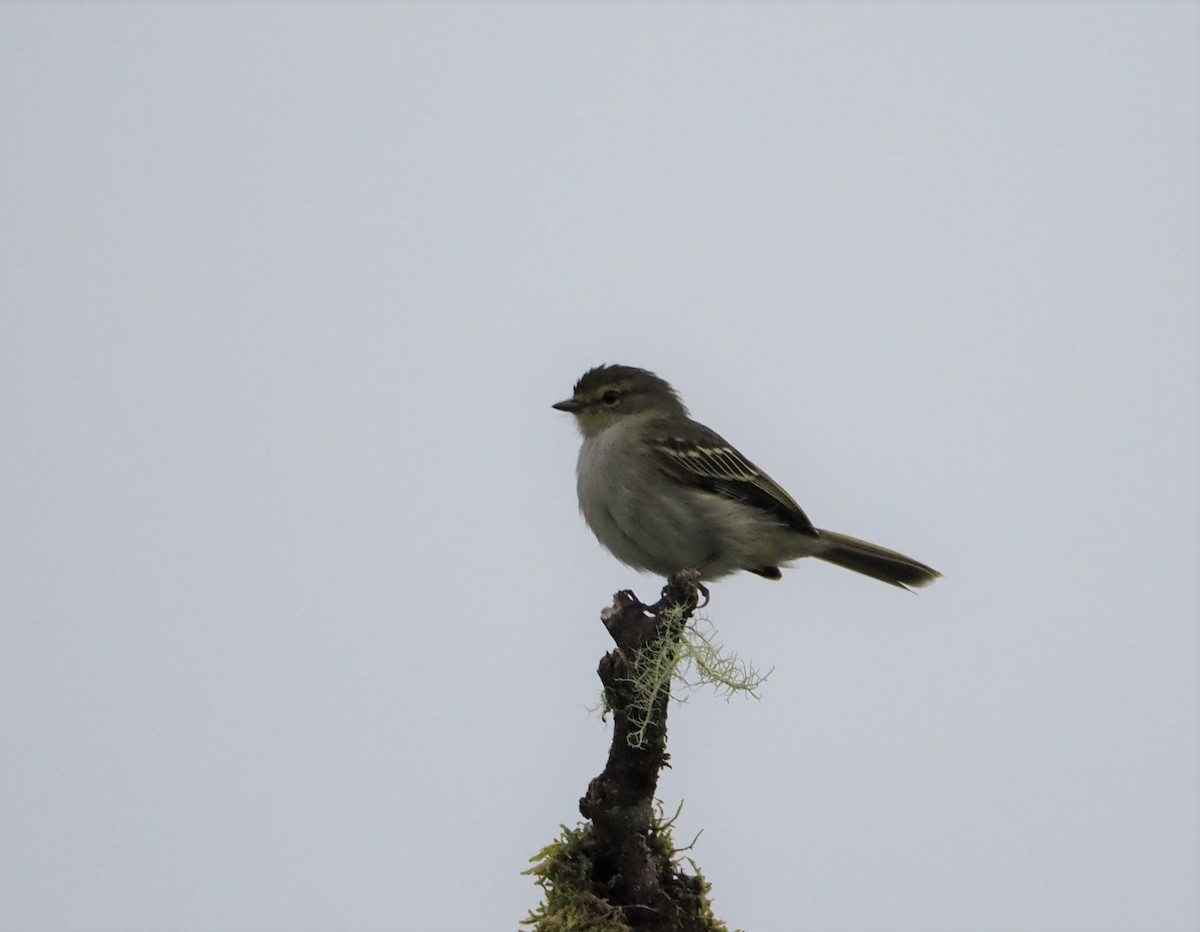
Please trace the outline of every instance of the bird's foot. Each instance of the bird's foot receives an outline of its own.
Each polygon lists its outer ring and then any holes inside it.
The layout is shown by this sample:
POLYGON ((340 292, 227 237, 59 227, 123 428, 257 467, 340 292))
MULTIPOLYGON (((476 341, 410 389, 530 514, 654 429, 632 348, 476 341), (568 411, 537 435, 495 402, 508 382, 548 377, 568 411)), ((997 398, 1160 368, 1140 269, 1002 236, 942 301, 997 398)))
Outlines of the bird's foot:
POLYGON ((700 573, 696 570, 686 569, 680 571, 669 579, 667 585, 662 589, 660 601, 650 608, 653 613, 658 609, 665 608, 668 604, 679 603, 681 595, 690 596, 687 601, 693 601, 692 608, 704 608, 710 601, 709 589, 700 582, 700 573), (703 602, 693 602, 697 592, 703 597, 703 602))

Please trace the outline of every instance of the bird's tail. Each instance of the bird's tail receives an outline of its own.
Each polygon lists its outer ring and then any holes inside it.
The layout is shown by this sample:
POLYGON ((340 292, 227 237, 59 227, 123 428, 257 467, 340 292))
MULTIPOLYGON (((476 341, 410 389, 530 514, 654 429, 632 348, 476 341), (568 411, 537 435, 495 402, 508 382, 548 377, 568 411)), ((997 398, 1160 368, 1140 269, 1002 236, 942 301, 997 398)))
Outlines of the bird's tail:
POLYGON ((915 588, 928 585, 941 576, 939 572, 916 560, 902 554, 865 541, 827 530, 818 530, 820 539, 827 543, 828 547, 812 555, 822 560, 902 588, 915 588))

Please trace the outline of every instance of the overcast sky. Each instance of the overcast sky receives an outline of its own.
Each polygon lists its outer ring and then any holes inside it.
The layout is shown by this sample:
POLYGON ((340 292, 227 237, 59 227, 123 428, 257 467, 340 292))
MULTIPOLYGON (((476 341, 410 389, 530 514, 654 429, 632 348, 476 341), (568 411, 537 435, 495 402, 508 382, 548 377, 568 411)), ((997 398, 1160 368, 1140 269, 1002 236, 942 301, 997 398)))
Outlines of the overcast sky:
POLYGON ((653 599, 660 581, 620 566, 599 547, 576 512, 573 469, 579 439, 568 416, 550 409, 588 366, 612 361, 649 367, 676 385, 694 412, 784 484, 818 524, 904 550, 946 574, 916 596, 811 560, 771 582, 745 575, 715 584, 707 613, 727 647, 773 673, 757 703, 696 694, 672 712, 665 806, 685 805, 677 835, 712 882, 717 915, 744 930, 1188 932, 1197 928, 1197 4, 460 4, 8 4, 0 6, 0 413, 0 618, 0 929, 41 930, 512 930, 538 898, 526 860, 578 815, 576 802, 605 761, 609 730, 595 715, 598 658, 611 645, 597 615, 621 587, 653 599))

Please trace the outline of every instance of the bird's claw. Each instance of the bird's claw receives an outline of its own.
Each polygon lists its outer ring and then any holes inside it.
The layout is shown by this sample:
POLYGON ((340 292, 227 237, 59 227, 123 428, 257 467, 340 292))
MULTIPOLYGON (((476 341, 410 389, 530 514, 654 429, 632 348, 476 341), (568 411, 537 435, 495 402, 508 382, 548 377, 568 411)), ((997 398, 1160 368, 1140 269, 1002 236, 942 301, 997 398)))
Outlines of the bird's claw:
MULTIPOLYGON (((710 602, 710 593, 707 587, 700 582, 698 572, 690 570, 680 574, 683 583, 692 587, 703 597, 703 601, 696 604, 695 608, 705 608, 710 602)), ((659 606, 668 604, 671 599, 672 593, 671 585, 669 584, 662 589, 659 606)))

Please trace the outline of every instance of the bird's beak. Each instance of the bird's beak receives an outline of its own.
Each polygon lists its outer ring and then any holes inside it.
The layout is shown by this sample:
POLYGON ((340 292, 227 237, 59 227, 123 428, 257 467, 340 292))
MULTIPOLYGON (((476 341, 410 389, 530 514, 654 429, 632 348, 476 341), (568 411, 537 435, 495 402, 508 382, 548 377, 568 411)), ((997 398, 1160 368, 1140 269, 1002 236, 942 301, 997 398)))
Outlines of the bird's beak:
POLYGON ((573 398, 553 404, 552 407, 558 410, 573 413, 577 412, 583 408, 585 404, 573 398))

